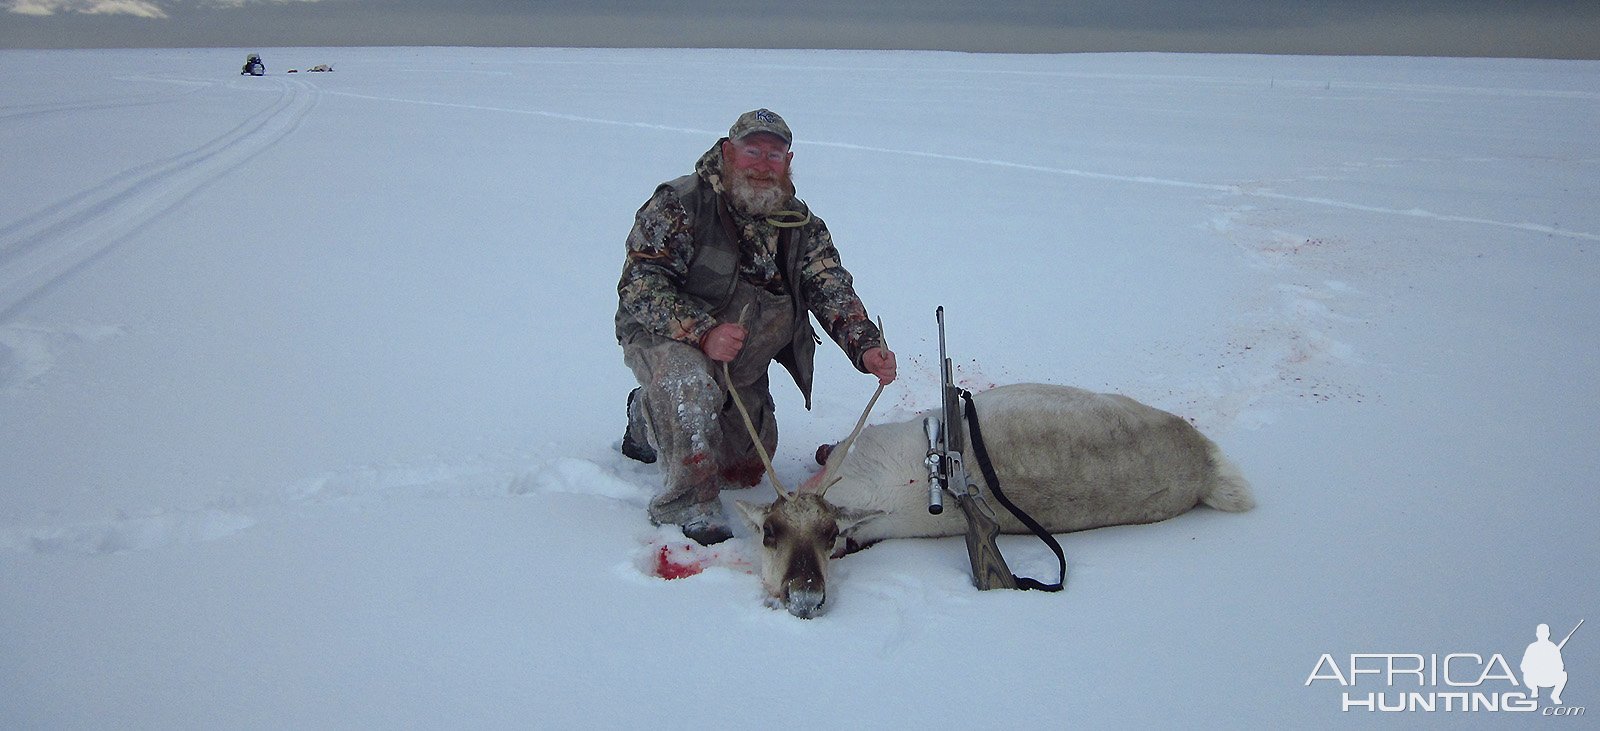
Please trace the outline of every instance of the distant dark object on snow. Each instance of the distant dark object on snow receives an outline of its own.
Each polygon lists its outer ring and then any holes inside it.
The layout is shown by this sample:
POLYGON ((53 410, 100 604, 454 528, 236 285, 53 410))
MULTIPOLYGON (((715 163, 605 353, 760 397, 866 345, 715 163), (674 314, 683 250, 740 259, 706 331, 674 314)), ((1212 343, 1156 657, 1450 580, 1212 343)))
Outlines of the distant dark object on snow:
POLYGON ((263 76, 265 72, 265 68, 259 53, 249 53, 240 75, 263 76))
MULTIPOLYGON (((331 72, 334 70, 329 64, 318 64, 318 65, 308 68, 306 72, 331 72)), ((290 69, 287 73, 298 73, 298 69, 290 69)))

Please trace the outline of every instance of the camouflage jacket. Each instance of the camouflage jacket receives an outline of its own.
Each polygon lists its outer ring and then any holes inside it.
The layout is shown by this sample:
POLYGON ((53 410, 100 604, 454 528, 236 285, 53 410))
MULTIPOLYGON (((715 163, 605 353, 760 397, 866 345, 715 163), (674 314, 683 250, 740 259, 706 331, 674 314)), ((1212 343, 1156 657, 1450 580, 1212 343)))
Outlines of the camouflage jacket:
MULTIPOLYGON (((720 323, 738 317, 715 311, 721 304, 691 292, 691 281, 705 278, 701 241, 705 226, 725 225, 738 239, 736 275, 755 286, 797 297, 860 370, 865 371, 860 360, 866 351, 882 345, 881 334, 871 322, 823 222, 815 216, 793 232, 796 288, 786 288, 783 263, 778 257, 781 228, 735 211, 722 203, 720 140, 697 162, 695 175, 661 185, 637 213, 627 241, 627 255, 619 285, 618 340, 640 330, 697 346, 706 333, 720 323), (693 214, 706 200, 683 200, 686 193, 691 197, 715 196, 719 218, 726 216, 729 222, 697 220, 693 214)), ((792 197, 785 208, 809 213, 802 202, 792 197)))

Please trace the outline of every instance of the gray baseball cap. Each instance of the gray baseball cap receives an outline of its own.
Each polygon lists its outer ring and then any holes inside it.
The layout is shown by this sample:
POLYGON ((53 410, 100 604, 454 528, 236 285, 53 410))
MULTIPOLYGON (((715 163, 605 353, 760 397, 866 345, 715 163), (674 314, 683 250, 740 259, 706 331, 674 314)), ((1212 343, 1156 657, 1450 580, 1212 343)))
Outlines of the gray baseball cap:
POLYGON ((792 134, 786 122, 777 114, 767 109, 763 108, 743 113, 731 127, 728 136, 730 140, 739 140, 755 133, 768 133, 781 138, 786 145, 792 144, 792 134))

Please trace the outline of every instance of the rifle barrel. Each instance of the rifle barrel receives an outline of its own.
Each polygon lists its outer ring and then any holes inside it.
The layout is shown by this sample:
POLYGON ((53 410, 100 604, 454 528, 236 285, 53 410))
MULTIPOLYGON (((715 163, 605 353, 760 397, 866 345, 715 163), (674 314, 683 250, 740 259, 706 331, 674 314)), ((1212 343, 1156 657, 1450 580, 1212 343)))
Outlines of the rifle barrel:
POLYGON ((1564 646, 1571 637, 1584 622, 1584 619, 1580 619, 1580 621, 1557 646, 1558 650, 1564 647, 1564 646))

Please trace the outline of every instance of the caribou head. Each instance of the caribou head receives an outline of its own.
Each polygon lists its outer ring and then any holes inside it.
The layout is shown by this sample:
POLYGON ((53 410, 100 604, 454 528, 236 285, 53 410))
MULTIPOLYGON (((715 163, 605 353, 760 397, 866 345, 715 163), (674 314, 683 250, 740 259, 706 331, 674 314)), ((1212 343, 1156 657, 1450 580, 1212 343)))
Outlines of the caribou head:
POLYGON ((795 616, 809 620, 825 610, 827 598, 827 567, 831 558, 842 551, 845 537, 856 524, 880 514, 876 511, 842 508, 829 502, 819 493, 801 492, 782 496, 771 504, 761 505, 740 501, 735 504, 753 531, 759 531, 762 540, 760 565, 763 584, 769 606, 784 608, 795 616))
POLYGON ((736 506, 750 528, 761 535, 761 575, 769 607, 784 608, 795 616, 809 620, 824 611, 827 597, 826 569, 830 559, 841 554, 850 531, 863 521, 882 515, 882 511, 845 508, 830 503, 824 496, 837 479, 834 474, 862 429, 884 386, 879 385, 849 437, 832 449, 824 471, 810 480, 797 492, 789 492, 780 481, 736 389, 730 387, 730 391, 750 433, 777 494, 775 501, 765 506, 737 500, 736 506))

